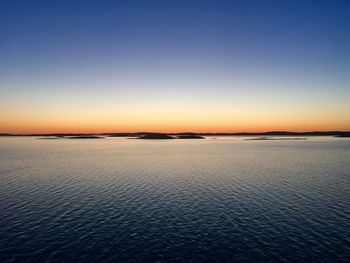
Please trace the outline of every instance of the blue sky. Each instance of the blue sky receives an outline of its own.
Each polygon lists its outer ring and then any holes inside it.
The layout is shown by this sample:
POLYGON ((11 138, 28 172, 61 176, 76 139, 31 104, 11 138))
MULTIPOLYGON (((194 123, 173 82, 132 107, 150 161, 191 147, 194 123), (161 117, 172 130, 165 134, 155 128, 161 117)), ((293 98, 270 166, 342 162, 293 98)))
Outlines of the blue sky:
POLYGON ((197 118, 196 110, 211 116, 207 124, 197 123, 203 129, 213 130, 218 123, 211 120, 220 119, 220 130, 242 130, 255 128, 245 126, 244 117, 250 120, 267 118, 257 129, 291 128, 283 122, 278 122, 283 116, 273 117, 273 109, 283 109, 286 119, 292 116, 298 130, 307 121, 294 117, 305 112, 309 119, 317 119, 314 129, 350 129, 350 109, 347 105, 350 97, 350 1, 344 1, 167 1, 16 1, 1 1, 0 16, 0 71, 1 110, 4 116, 3 131, 25 131, 45 129, 46 119, 41 117, 44 113, 63 120, 59 129, 64 130, 64 121, 79 121, 81 112, 88 112, 94 118, 102 118, 106 127, 108 121, 121 124, 109 128, 125 130, 143 128, 137 126, 137 114, 149 111, 156 118, 148 123, 142 122, 146 127, 160 126, 166 121, 160 112, 175 113, 182 109, 193 114, 181 124, 181 120, 174 121, 174 125, 166 126, 171 130, 191 127, 186 124, 197 118), (24 119, 29 121, 24 128, 8 119, 5 114, 18 122, 24 119), (131 115, 135 123, 129 123, 119 116, 131 115), (340 116, 338 121, 330 120, 333 115, 340 116), (60 108, 68 108, 67 112, 60 112, 60 108), (322 114, 325 118, 322 126, 322 114))

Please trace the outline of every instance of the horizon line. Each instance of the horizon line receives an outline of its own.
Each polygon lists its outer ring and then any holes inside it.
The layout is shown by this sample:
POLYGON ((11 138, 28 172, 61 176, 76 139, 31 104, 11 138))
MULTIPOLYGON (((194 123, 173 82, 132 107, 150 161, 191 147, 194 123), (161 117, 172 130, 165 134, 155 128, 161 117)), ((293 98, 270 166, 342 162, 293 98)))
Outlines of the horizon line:
POLYGON ((93 132, 89 133, 85 132, 61 132, 39 133, 10 133, 6 132, 4 133, 0 132, 0 136, 9 136, 42 135, 102 135, 121 134, 119 135, 126 134, 124 135, 131 134, 141 134, 145 133, 158 134, 187 134, 218 135, 247 135, 277 133, 303 134, 318 133, 318 134, 337 133, 350 133, 350 130, 343 131, 341 130, 331 130, 321 131, 317 130, 305 131, 292 131, 284 130, 286 131, 280 130, 282 131, 276 130, 270 130, 272 131, 249 132, 243 132, 245 131, 237 132, 194 132, 190 131, 180 132, 157 132, 149 131, 127 132, 93 132))

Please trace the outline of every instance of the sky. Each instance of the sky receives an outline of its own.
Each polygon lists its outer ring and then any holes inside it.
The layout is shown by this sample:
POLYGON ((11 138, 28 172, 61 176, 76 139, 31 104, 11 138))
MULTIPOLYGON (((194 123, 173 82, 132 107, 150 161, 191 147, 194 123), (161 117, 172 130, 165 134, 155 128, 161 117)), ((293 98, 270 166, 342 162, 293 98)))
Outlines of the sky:
POLYGON ((152 131, 163 132, 232 132, 342 130, 350 130, 350 1, 330 0, 259 1, 249 0, 182 0, 112 1, 66 0, 38 1, 1 0, 0 8, 0 133, 29 133, 78 132, 84 133, 152 131))

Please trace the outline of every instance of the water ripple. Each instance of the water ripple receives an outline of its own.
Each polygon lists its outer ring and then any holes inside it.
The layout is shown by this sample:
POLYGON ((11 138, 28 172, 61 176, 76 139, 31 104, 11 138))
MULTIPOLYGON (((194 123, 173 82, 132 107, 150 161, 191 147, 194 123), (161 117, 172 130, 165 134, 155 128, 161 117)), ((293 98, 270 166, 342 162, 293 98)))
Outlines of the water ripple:
POLYGON ((108 140, 103 142, 49 141, 8 139, 1 141, 0 154, 0 262, 334 262, 346 262, 350 257, 350 188, 349 141, 290 142, 284 141, 252 142, 210 140, 198 142, 151 142, 108 140))

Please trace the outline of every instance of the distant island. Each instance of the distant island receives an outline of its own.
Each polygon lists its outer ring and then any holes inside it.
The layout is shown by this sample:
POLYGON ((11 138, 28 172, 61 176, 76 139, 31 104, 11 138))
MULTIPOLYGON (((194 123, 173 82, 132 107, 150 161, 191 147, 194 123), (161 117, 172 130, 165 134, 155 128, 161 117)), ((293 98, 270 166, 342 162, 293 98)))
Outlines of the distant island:
MULTIPOLYGON (((128 137, 136 139, 154 140, 173 139, 205 139, 205 137, 199 135, 193 134, 183 134, 175 136, 167 135, 169 134, 159 133, 147 133, 143 134, 123 134, 123 136, 119 135, 120 134, 114 135, 114 134, 107 137, 128 137)), ((39 139, 91 139, 102 139, 106 138, 106 137, 99 135, 73 135, 75 136, 69 135, 70 136, 64 135, 54 135, 56 136, 48 135, 39 135, 43 137, 36 138, 39 139)))
POLYGON ((92 135, 85 135, 81 136, 77 136, 67 137, 69 139, 104 139, 105 137, 98 136, 92 135))
POLYGON ((334 137, 345 138, 349 138, 350 136, 350 134, 340 134, 342 135, 337 135, 334 137))
POLYGON ((193 134, 183 134, 175 136, 167 135, 169 134, 155 133, 148 133, 139 136, 138 139, 205 139, 204 137, 199 135, 193 134))
POLYGON ((153 140, 155 139, 159 140, 160 138, 160 140, 167 139, 177 139, 174 137, 170 136, 166 134, 155 133, 153 134, 147 134, 141 135, 136 139, 149 139, 153 140))
POLYGON ((270 132, 252 133, 245 132, 235 133, 195 133, 191 132, 179 133, 165 133, 147 132, 125 133, 93 133, 89 134, 79 133, 58 133, 42 134, 38 133, 30 134, 18 134, 0 133, 0 136, 6 137, 13 136, 39 136, 42 138, 49 137, 53 137, 73 139, 101 139, 107 137, 126 137, 144 139, 202 139, 206 136, 256 136, 261 139, 263 137, 267 137, 271 139, 271 136, 276 136, 280 137, 287 136, 293 136, 294 139, 305 136, 333 136, 341 138, 346 138, 350 137, 350 131, 320 131, 300 132, 278 131, 268 131, 270 132))
POLYGON ((103 139, 106 137, 91 135, 87 135, 81 136, 81 135, 79 136, 68 136, 70 137, 64 136, 54 136, 40 137, 36 139, 103 139))
POLYGON ((180 135, 176 137, 179 139, 205 139, 204 137, 199 135, 193 134, 191 135, 180 135))

